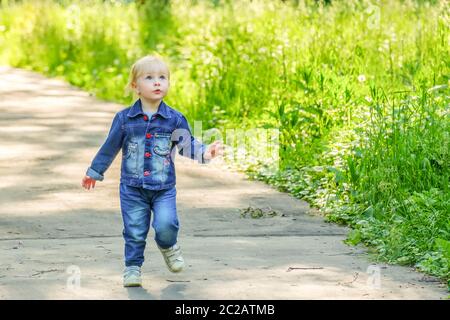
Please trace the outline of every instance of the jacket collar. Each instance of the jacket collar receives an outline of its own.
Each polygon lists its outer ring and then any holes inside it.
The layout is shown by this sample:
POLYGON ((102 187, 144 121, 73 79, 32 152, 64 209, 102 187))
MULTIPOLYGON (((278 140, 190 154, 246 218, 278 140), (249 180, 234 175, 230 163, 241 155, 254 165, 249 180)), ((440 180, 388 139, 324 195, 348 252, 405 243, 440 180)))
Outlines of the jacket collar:
MULTIPOLYGON (((128 117, 134 117, 138 115, 144 115, 143 109, 142 108, 141 99, 138 99, 133 105, 130 109, 127 114, 128 117)), ((167 119, 171 117, 169 114, 168 106, 166 105, 164 101, 161 101, 160 105, 158 107, 158 111, 154 114, 158 114, 167 119)))

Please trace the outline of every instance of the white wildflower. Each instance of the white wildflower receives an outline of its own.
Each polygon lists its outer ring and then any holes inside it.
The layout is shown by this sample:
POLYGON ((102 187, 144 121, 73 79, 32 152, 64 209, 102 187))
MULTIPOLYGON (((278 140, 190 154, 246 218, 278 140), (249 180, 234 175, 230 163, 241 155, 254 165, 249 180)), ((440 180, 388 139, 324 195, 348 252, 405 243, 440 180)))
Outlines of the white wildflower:
POLYGON ((262 47, 257 51, 262 54, 263 54, 267 53, 268 49, 266 47, 262 47))

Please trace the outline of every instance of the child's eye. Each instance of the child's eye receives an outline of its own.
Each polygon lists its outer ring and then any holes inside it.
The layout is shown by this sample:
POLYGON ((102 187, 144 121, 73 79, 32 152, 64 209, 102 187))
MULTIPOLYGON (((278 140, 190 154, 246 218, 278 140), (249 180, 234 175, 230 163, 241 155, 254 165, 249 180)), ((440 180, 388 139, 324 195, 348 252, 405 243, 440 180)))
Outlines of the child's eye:
POLYGON ((152 77, 151 76, 147 76, 146 79, 152 79, 152 77))
POLYGON ((160 76, 160 79, 165 79, 165 76, 160 76))

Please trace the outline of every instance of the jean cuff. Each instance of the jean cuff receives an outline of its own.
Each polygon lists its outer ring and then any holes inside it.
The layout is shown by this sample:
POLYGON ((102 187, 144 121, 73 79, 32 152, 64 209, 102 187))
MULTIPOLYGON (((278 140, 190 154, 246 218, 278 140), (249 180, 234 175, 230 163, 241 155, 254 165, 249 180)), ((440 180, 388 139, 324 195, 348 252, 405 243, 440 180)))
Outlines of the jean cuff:
POLYGON ((102 181, 104 178, 104 176, 100 174, 96 171, 89 167, 86 173, 86 175, 90 177, 95 180, 102 181))

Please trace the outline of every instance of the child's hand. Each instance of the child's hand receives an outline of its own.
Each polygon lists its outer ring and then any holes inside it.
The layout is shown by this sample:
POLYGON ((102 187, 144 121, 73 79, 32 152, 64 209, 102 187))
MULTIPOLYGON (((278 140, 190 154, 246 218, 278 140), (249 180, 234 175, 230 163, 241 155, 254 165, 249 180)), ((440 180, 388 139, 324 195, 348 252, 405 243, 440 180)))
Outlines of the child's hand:
POLYGON ((211 144, 208 147, 203 156, 204 159, 209 160, 214 158, 220 155, 223 155, 224 148, 222 142, 218 140, 216 141, 215 141, 211 144))
POLYGON ((92 188, 96 188, 95 187, 96 180, 86 175, 82 180, 82 187, 88 190, 92 187, 92 188))

